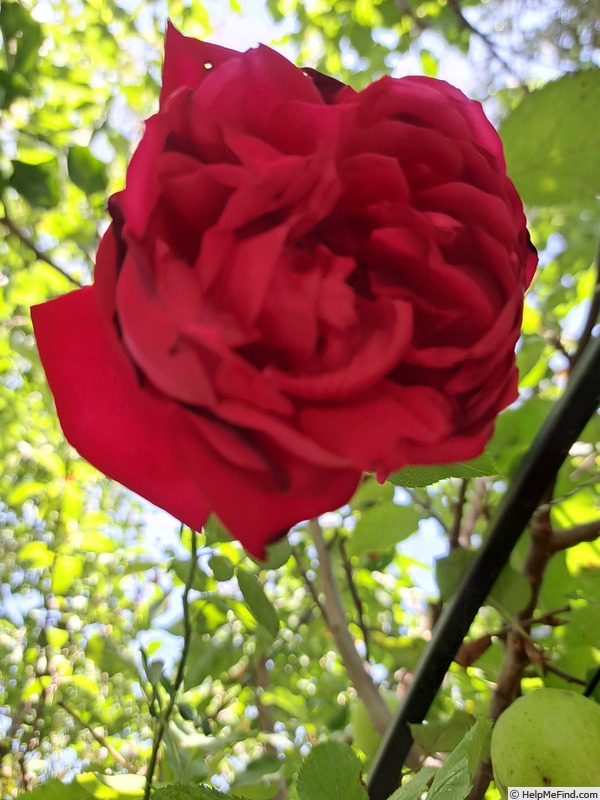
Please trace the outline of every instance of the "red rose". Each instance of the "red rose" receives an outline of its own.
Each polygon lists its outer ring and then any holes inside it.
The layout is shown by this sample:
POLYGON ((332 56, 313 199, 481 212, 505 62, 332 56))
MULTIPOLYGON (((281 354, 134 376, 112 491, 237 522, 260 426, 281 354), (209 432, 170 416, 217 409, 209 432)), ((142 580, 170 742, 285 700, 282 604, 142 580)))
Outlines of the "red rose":
POLYGON ((513 352, 519 333, 524 291, 536 266, 519 197, 506 174, 500 140, 478 105, 444 82, 421 77, 383 78, 359 93, 330 78, 296 67, 265 46, 242 54, 184 37, 169 27, 159 112, 151 118, 127 172, 126 188, 109 201, 112 222, 99 247, 94 284, 32 309, 37 341, 67 439, 95 466, 198 530, 213 510, 252 554, 263 554, 264 545, 301 520, 341 505, 349 500, 363 471, 375 471, 380 479, 407 464, 426 464, 473 457, 481 453, 499 411, 515 398, 517 377, 513 352))

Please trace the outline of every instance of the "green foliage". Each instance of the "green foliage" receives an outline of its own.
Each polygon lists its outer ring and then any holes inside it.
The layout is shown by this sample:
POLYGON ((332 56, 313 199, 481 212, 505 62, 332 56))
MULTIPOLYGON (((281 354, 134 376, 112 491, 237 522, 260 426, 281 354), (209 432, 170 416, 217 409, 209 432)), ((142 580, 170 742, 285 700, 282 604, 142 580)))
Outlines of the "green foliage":
POLYGON ((500 132, 503 140, 509 173, 524 201, 531 205, 560 205, 572 202, 592 204, 600 191, 600 165, 597 155, 600 145, 600 69, 590 70, 568 75, 546 85, 526 96, 503 122, 500 132))
MULTIPOLYGON (((157 790, 154 794, 154 800, 233 800, 232 794, 224 794, 213 789, 207 786, 193 786, 182 784, 168 786, 157 790)), ((244 798, 238 795, 238 800, 244 800, 244 798)))
POLYGON ((490 452, 485 451, 481 456, 467 462, 443 465, 425 466, 408 466, 397 472, 391 474, 388 480, 396 486, 413 488, 418 487, 425 487, 437 482, 450 478, 472 479, 478 477, 484 477, 498 474, 494 459, 490 452))
POLYGON ((381 552, 394 545, 416 532, 418 523, 421 516, 418 510, 410 506, 398 506, 391 503, 380 503, 363 511, 347 547, 349 555, 358 556, 368 552, 381 552))
POLYGON ((33 206, 49 209, 55 207, 58 203, 60 198, 59 194, 58 163, 56 158, 49 158, 48 160, 37 163, 29 163, 16 160, 12 162, 13 173, 9 180, 9 185, 33 206))
POLYGON ((388 800, 420 800, 427 786, 435 773, 435 768, 427 767, 420 770, 407 782, 401 785, 388 800))
POLYGON ((274 638, 279 630, 279 619, 276 610, 266 597, 264 590, 256 576, 242 567, 238 567, 236 571, 236 575, 239 587, 243 597, 251 613, 259 624, 274 638))
POLYGON ((460 743, 456 746, 443 765, 436 774, 427 795, 428 800, 463 800, 469 793, 472 787, 474 774, 480 760, 489 746, 489 741, 491 730, 491 721, 479 718, 460 743))
POLYGON ((340 742, 333 741, 321 744, 314 748, 304 763, 298 777, 297 789, 300 800, 367 800, 366 789, 361 779, 361 763, 350 747, 340 742))
POLYGON ((66 785, 56 780, 49 780, 31 792, 27 792, 24 796, 27 800, 93 800, 139 800, 143 797, 144 779, 136 775, 105 775, 85 772, 76 777, 74 781, 66 785))
POLYGON ((74 145, 68 150, 67 163, 69 177, 74 184, 84 191, 87 195, 99 192, 105 192, 108 179, 106 165, 92 154, 88 147, 83 147, 79 145, 74 145))

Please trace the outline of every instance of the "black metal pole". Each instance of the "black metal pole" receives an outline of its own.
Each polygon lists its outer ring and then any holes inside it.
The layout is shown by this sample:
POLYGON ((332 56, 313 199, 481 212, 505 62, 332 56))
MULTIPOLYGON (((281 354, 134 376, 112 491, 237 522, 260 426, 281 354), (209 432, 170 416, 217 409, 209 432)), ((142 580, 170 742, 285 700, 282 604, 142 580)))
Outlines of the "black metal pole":
POLYGON ((407 724, 422 722, 460 645, 467 634, 473 620, 509 557, 520 536, 571 447, 600 403, 600 337, 593 337, 575 367, 563 396, 556 404, 541 428, 505 495, 496 515, 490 524, 488 535, 463 583, 445 609, 421 658, 407 692, 388 729, 373 762, 368 781, 369 800, 386 800, 397 786, 403 764, 413 741, 407 724))

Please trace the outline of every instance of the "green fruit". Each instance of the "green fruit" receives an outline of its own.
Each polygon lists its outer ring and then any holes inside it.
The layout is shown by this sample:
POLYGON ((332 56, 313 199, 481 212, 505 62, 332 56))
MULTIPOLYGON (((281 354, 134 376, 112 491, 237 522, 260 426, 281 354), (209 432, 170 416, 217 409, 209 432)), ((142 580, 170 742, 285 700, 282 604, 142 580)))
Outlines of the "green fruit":
MULTIPOLYGON (((371 761, 375 754, 379 746, 382 737, 375 731, 370 721, 365 705, 359 698, 352 702, 350 713, 350 721, 352 732, 353 744, 365 754, 367 761, 371 761)), ((383 689, 382 692, 384 698, 391 711, 395 710, 399 704, 400 700, 394 691, 387 689, 383 689)))
POLYGON ((494 726, 491 741, 491 757, 495 783, 502 796, 506 798, 508 787, 591 787, 600 786, 600 705, 572 691, 544 687, 518 699, 501 714, 494 726))

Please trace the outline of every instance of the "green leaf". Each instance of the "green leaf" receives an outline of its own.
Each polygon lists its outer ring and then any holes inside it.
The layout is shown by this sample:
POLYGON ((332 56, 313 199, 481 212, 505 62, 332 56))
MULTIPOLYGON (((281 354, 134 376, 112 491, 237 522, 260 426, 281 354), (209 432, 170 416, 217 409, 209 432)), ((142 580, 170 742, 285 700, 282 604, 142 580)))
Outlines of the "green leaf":
POLYGON ((234 567, 230 560, 227 557, 219 555, 213 555, 210 559, 208 565, 213 573, 215 580, 220 581, 226 581, 231 579, 234 574, 234 567))
POLYGON ((4 0, 0 6, 0 27, 5 43, 5 52, 11 54, 9 65, 12 71, 26 76, 36 64, 39 50, 44 39, 44 35, 41 26, 31 15, 22 3, 4 0))
POLYGON ((67 159, 67 164, 69 176, 73 183, 88 195, 100 192, 105 193, 108 180, 106 165, 92 154, 88 147, 74 145, 69 149, 67 159))
POLYGON ((408 466, 397 472, 393 473, 388 477, 388 481, 395 485, 408 488, 425 487, 444 479, 453 478, 467 479, 479 477, 484 477, 498 474, 498 470, 490 453, 487 449, 482 455, 475 459, 469 461, 450 464, 430 466, 408 466))
POLYGON ((526 204, 533 205, 565 204, 575 200, 593 203, 600 190, 600 160, 597 155, 600 150, 600 70, 593 69, 563 76, 526 96, 516 109, 506 118, 500 128, 509 174, 526 204))
POLYGON ((248 786, 255 783, 266 776, 270 775, 274 775, 280 771, 283 766, 284 762, 273 754, 267 754, 249 762, 244 771, 236 775, 234 786, 236 789, 243 786, 248 786))
POLYGON ((266 596, 263 588, 257 577, 243 568, 239 567, 236 570, 236 575, 240 589, 249 610, 261 627, 263 627, 274 639, 279 630, 280 621, 276 610, 266 596))
POLYGON ((0 69, 0 109, 8 109, 12 102, 18 97, 26 97, 30 95, 31 89, 26 80, 19 73, 10 73, 5 70, 0 69))
POLYGON ((235 658, 235 652, 229 641, 221 642, 211 641, 205 641, 201 636, 195 635, 192 639, 190 654, 184 675, 184 687, 185 691, 200 685, 206 677, 210 675, 214 677, 218 676, 222 670, 226 669, 235 658))
POLYGON ((279 569, 285 565, 291 556, 292 552, 287 536, 267 546, 264 561, 253 559, 262 569, 279 569))
POLYGON ((505 613, 509 615, 514 615, 525 608, 531 597, 531 586, 522 574, 509 565, 506 565, 490 591, 487 602, 497 608, 501 613, 505 613))
MULTIPOLYGON (((188 784, 174 784, 156 790, 153 795, 153 800, 234 800, 233 795, 222 793, 208 786, 192 786, 188 784)), ((237 794, 235 800, 246 800, 237 794)))
POLYGON ((214 514, 211 514, 203 527, 203 532, 205 536, 207 545, 211 545, 223 542, 231 542, 232 538, 227 530, 214 514))
MULTIPOLYGON (((171 569, 184 585, 187 585, 189 578, 191 566, 190 560, 186 561, 178 560, 177 559, 172 561, 170 567, 171 569)), ((205 591, 205 578, 200 574, 198 569, 195 569, 191 584, 192 588, 201 591, 205 591)))
POLYGON ((489 447, 498 465, 499 474, 508 475, 515 469, 535 436, 540 426, 552 407, 552 403, 544 398, 534 397, 517 408, 507 410, 498 417, 494 433, 489 447))
POLYGON ((394 495, 394 488, 391 483, 387 482, 380 485, 374 476, 366 476, 350 501, 351 506, 362 511, 381 502, 392 500, 394 495))
POLYGON ((92 797, 98 800, 132 800, 132 798, 143 798, 145 782, 144 777, 132 774, 110 775, 88 772, 84 772, 76 777, 75 781, 87 791, 86 798, 92 797))
POLYGON ((55 779, 50 779, 32 791, 24 793, 22 796, 25 800, 89 800, 90 796, 88 792, 81 786, 75 782, 67 784, 55 779))
POLYGON ((394 545, 416 532, 421 515, 419 511, 412 506, 400 506, 390 502, 386 502, 371 507, 362 512, 360 519, 347 545, 347 553, 351 556, 359 556, 368 552, 381 552, 394 545))
POLYGON ((464 800, 470 792, 471 786, 471 779, 469 773, 469 765, 467 757, 463 756, 453 761, 450 768, 447 769, 441 768, 435 777, 430 790, 427 796, 427 800, 464 800))
POLYGON ((455 592, 476 555, 475 551, 469 550, 462 548, 457 548, 446 556, 436 559, 435 564, 435 576, 440 595, 440 600, 445 603, 455 592))
POLYGON ((138 669, 134 661, 127 655, 125 650, 117 647, 113 643, 108 637, 100 634, 94 633, 89 637, 86 647, 86 655, 94 661, 101 671, 106 672, 112 676, 121 673, 139 679, 139 674, 138 669))
POLYGON ((71 587, 75 579, 81 575, 83 570, 83 563, 82 559, 71 555, 62 554, 58 554, 55 559, 52 569, 51 590, 55 595, 63 595, 67 593, 71 587))
POLYGON ((64 629, 53 627, 48 627, 46 630, 46 635, 49 646, 59 649, 65 646, 69 639, 69 632, 64 629))
POLYGON ((465 711, 458 710, 448 719, 444 719, 431 722, 416 724, 410 724, 410 728, 413 739, 423 747, 428 755, 439 752, 448 752, 454 749, 460 742, 473 725, 473 718, 465 711))
POLYGON ((25 544, 18 552, 18 560, 24 562, 28 562, 29 567, 35 569, 42 569, 51 566, 54 561, 55 556, 49 549, 45 542, 35 541, 25 544))
POLYGON ((351 747, 341 742, 331 741, 317 745, 313 748, 304 762, 298 776, 297 789, 300 800, 369 800, 361 775, 361 763, 351 747))
POLYGON ((425 767, 418 771, 410 781, 401 786, 390 796, 389 800, 420 800, 421 796, 427 785, 437 770, 432 767, 425 767))
POLYGON ((307 708, 306 699, 301 693, 295 692, 283 686, 268 688, 264 690, 261 696, 261 702, 266 706, 270 705, 275 706, 284 711, 292 717, 301 720, 305 719, 307 714, 307 708))
POLYGON ((9 184, 34 207, 53 208, 58 204, 60 197, 58 175, 58 162, 55 157, 40 163, 32 164, 20 161, 12 161, 13 173, 9 180, 9 184))
POLYGON ((468 794, 472 786, 472 779, 478 764, 488 746, 492 723, 489 719, 479 718, 467 733, 460 743, 448 757, 446 761, 436 774, 427 797, 428 800, 463 800, 468 794))

